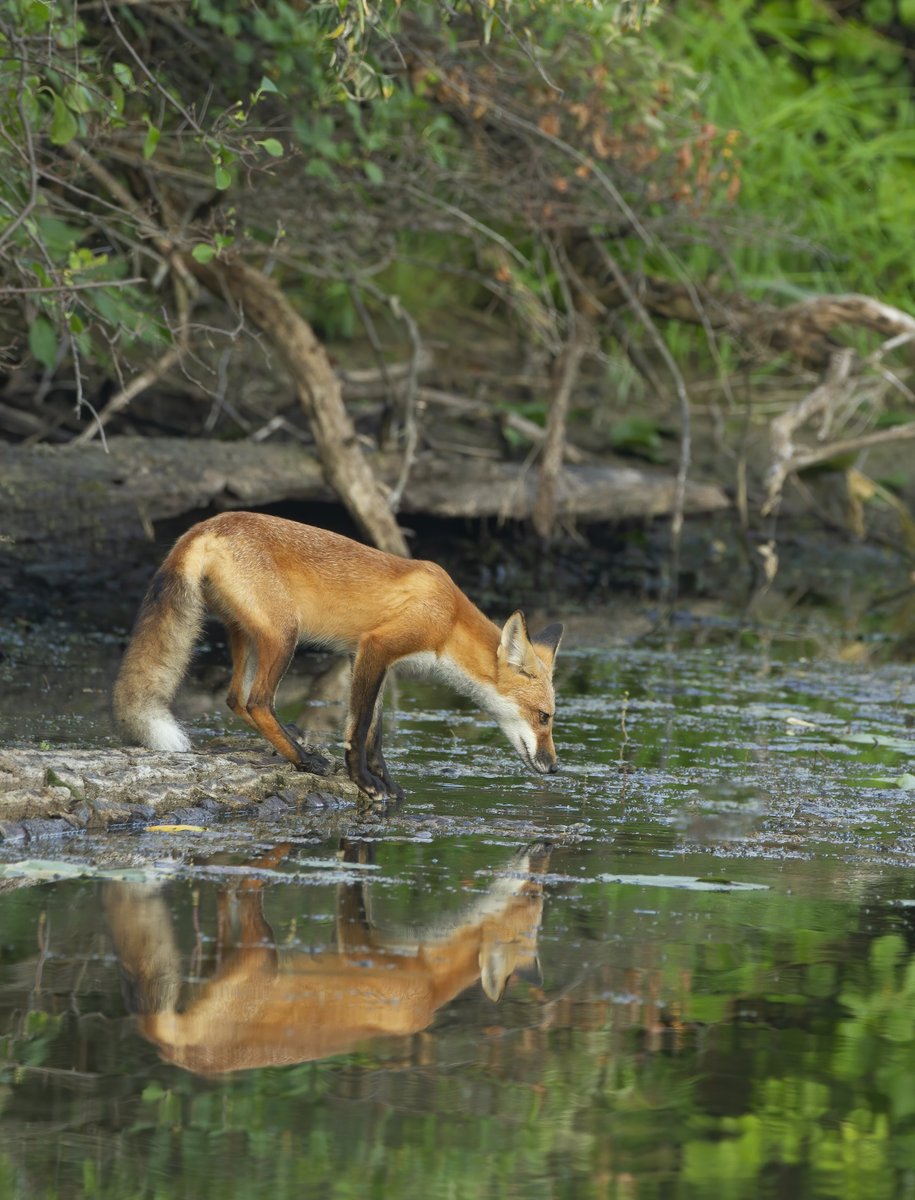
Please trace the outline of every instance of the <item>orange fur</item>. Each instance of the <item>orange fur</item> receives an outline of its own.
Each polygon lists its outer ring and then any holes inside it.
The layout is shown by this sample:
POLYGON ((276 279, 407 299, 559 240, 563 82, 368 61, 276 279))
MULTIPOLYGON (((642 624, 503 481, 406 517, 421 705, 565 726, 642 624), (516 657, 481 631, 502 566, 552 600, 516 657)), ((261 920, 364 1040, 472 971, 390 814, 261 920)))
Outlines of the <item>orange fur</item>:
MULTIPOLYGON (((202 1075, 308 1061, 350 1051, 376 1036, 410 1035, 426 1028, 442 1006, 480 979, 488 998, 497 1001, 515 970, 537 969, 537 939, 542 913, 542 873, 548 864, 549 848, 540 843, 515 856, 508 870, 450 923, 408 931, 381 932, 372 922, 364 883, 337 886, 337 948, 315 953, 279 947, 263 912, 263 885, 253 877, 220 894, 216 946, 218 966, 211 976, 189 990, 185 987, 170 909, 162 894, 147 884, 108 883, 105 889, 105 907, 128 998, 143 1036, 158 1047, 161 1058, 202 1075)), ((366 847, 357 843, 343 854, 350 861, 364 861, 366 847)), ((287 845, 249 866, 271 865, 289 849, 287 845)))
POLYGON ((205 612, 212 611, 227 627, 233 663, 228 705, 296 766, 308 769, 313 763, 275 717, 275 691, 298 643, 305 641, 355 655, 346 743, 346 764, 354 782, 371 797, 402 795, 389 776, 381 750, 380 694, 387 670, 398 661, 425 673, 443 676, 493 714, 529 767, 544 773, 557 769, 552 734, 553 709, 552 668, 562 629, 555 625, 531 640, 522 613, 514 613, 502 630, 486 618, 435 563, 401 559, 328 531, 258 513, 226 513, 197 524, 180 538, 161 566, 142 605, 114 692, 114 712, 127 733, 156 750, 189 750, 190 744, 168 709, 184 673, 205 612))

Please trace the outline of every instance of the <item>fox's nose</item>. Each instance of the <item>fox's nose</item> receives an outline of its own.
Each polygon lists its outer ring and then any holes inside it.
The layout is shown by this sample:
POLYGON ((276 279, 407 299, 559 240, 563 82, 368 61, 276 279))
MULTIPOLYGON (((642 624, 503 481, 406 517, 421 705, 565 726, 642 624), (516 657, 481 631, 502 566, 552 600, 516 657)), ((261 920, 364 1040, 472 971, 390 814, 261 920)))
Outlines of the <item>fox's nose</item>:
POLYGON ((542 773, 555 774, 558 770, 558 762, 555 756, 543 752, 536 754, 535 763, 538 770, 542 773))

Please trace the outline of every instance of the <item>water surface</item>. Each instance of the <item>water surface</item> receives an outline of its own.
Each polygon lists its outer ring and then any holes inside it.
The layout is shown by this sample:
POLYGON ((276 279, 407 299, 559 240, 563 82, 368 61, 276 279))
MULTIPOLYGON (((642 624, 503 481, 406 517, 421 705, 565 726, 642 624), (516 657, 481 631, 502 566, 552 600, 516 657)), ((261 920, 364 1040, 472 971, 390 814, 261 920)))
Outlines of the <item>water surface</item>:
MULTIPOLYGON (((391 815, 299 814, 256 827, 239 820, 184 834, 138 830, 2 848, 0 1195, 38 1197, 420 1196, 425 1197, 900 1197, 915 1195, 915 843, 915 687, 910 666, 842 661, 807 636, 747 641, 727 630, 666 646, 618 645, 594 628, 571 638, 558 667, 560 775, 543 780, 523 775, 500 734, 450 693, 409 680, 397 684, 388 759, 409 796, 391 815)), ((104 741, 112 736, 102 717, 114 656, 103 634, 88 659, 71 657, 64 632, 53 664, 10 657, 19 686, 11 740, 104 741)), ((341 685, 321 663, 293 674, 284 693, 288 715, 318 729, 337 723, 341 685)), ((183 701, 200 742, 227 723, 218 702, 226 671, 203 661, 183 701)))

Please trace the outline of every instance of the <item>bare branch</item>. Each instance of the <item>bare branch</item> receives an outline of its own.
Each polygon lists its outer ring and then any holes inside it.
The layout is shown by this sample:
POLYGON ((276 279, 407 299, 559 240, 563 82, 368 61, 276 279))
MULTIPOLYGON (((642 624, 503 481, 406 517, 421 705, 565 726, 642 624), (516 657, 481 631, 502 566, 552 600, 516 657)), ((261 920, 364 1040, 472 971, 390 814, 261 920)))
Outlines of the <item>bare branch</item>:
POLYGON ((578 378, 581 362, 590 340, 590 324, 584 316, 572 315, 568 341, 560 359, 558 387, 549 407, 546 431, 541 460, 536 500, 531 514, 534 527, 539 536, 545 540, 552 536, 555 525, 559 479, 562 469, 568 411, 572 394, 578 378))
POLYGON ((0 290, 3 294, 55 294, 75 292, 103 288, 114 288, 147 283, 146 279, 141 276, 120 280, 105 280, 44 286, 13 287, 3 286, 0 290))
POLYGON ((184 117, 190 127, 197 133, 202 135, 203 131, 191 113, 163 86, 158 78, 148 67, 138 53, 129 39, 125 37, 118 22, 112 13, 108 0, 102 0, 102 6, 109 21, 117 37, 147 79, 172 107, 184 117))
POLYGON ((110 399, 101 412, 97 414, 95 422, 84 429, 73 439, 73 444, 84 444, 90 441, 98 434, 104 435, 104 428, 115 415, 127 407, 133 399, 161 379, 178 360, 181 354, 181 346, 173 345, 148 368, 137 375, 110 399))
POLYGON ((602 243, 596 242, 597 249, 634 314, 646 330, 657 351, 670 372, 673 379, 678 400, 680 419, 680 452, 675 491, 675 498, 671 520, 672 572, 671 584, 673 601, 675 593, 679 559, 679 546, 683 523, 686 487, 691 457, 691 413, 689 395, 683 375, 654 322, 637 295, 618 263, 602 243))
MULTIPOLYGON (((821 383, 800 402, 771 422, 770 435, 774 458, 766 474, 766 496, 761 509, 762 516, 768 516, 776 510, 788 475, 798 470, 803 456, 795 454, 793 435, 799 427, 814 416, 825 412, 839 403, 851 387, 850 377, 855 355, 851 349, 847 348, 834 353, 827 372, 821 383)), ((819 455, 812 461, 823 461, 833 456, 835 451, 831 449, 819 455)))

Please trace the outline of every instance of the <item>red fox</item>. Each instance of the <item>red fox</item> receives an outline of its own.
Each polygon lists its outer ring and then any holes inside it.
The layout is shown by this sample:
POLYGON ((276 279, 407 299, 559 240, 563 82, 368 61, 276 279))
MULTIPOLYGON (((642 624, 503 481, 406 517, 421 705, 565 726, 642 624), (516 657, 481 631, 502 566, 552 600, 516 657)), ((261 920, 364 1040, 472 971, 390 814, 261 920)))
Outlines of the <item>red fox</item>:
POLYGON ((527 766, 541 774, 557 771, 557 758, 552 737, 555 701, 551 674, 563 627, 555 623, 531 638, 522 612, 515 611, 500 630, 464 595, 444 570, 432 562, 402 559, 328 531, 268 515, 240 512, 222 514, 195 525, 177 541, 154 577, 139 612, 114 690, 114 714, 127 733, 154 750, 189 751, 190 741, 168 709, 185 671, 207 609, 226 625, 233 666, 227 702, 230 709, 259 732, 298 769, 315 769, 315 763, 276 718, 275 692, 298 643, 306 642, 355 654, 344 746, 346 768, 355 785, 371 799, 402 798, 403 790, 391 779, 382 752, 381 694, 387 670, 396 663, 445 680, 493 716, 527 766))
MULTIPOLYGON (((408 1036, 429 1027, 438 1009, 479 980, 489 1000, 499 1001, 512 974, 528 972, 540 978, 537 946, 543 906, 543 877, 549 865, 550 846, 540 841, 517 853, 491 886, 451 920, 409 930, 383 932, 372 921, 365 883, 338 885, 335 947, 316 952, 279 946, 263 912, 263 883, 255 877, 244 878, 220 893, 216 943, 217 967, 208 977, 186 984, 170 905, 154 885, 114 882, 105 884, 104 904, 129 1008, 136 1014, 141 1034, 157 1046, 163 1059, 201 1075, 307 1061, 347 1052, 377 1036, 408 1036)), ((292 848, 283 844, 247 865, 255 869, 275 866, 292 848)), ((344 846, 343 861, 365 862, 371 850, 359 843, 344 846)))

